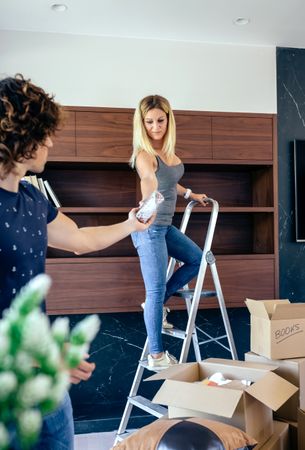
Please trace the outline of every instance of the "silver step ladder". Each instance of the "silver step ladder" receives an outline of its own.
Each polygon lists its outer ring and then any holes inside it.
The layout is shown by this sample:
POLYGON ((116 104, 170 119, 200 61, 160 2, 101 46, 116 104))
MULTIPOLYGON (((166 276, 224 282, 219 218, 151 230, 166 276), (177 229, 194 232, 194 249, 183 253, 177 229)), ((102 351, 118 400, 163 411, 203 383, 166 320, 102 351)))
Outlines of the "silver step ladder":
MULTIPOLYGON (((210 198, 204 200, 212 206, 211 214, 205 240, 202 257, 195 288, 190 290, 187 285, 173 295, 185 299, 188 316, 187 326, 185 331, 176 328, 170 329, 162 329, 162 333, 169 335, 176 338, 183 340, 179 363, 186 363, 191 343, 192 342, 197 363, 201 360, 200 346, 213 341, 230 352, 232 359, 237 360, 237 353, 221 287, 216 266, 216 260, 211 250, 212 242, 216 225, 219 209, 218 202, 210 198), (211 297, 217 297, 225 330, 225 334, 217 337, 213 337, 200 328, 196 326, 195 322, 198 309, 201 298, 209 298, 211 297), (206 272, 208 266, 210 268, 215 290, 204 290, 203 288, 206 272), (204 337, 204 340, 199 341, 198 337, 198 333, 204 337), (228 346, 223 343, 223 339, 227 340, 228 346)), ((117 433, 115 443, 122 440, 130 434, 126 430, 133 406, 135 406, 158 418, 160 418, 167 415, 167 408, 154 404, 149 400, 137 394, 143 375, 144 369, 148 367, 148 363, 147 358, 149 351, 148 339, 146 339, 125 408, 117 433)), ((192 200, 186 207, 181 223, 180 231, 185 234, 193 207, 198 203, 192 200)), ((167 279, 169 279, 174 272, 177 261, 171 257, 167 271, 167 279)))

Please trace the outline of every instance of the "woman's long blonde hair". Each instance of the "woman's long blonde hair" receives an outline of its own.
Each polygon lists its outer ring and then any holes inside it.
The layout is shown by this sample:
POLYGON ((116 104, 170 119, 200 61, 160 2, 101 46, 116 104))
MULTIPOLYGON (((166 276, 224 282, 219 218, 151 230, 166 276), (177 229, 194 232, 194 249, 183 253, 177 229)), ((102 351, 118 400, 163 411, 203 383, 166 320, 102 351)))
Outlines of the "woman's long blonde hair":
POLYGON ((139 152, 143 150, 152 155, 156 155, 156 153, 152 146, 146 131, 144 123, 144 119, 149 110, 156 108, 162 110, 167 116, 168 121, 167 126, 167 130, 164 139, 163 150, 166 156, 170 157, 175 153, 176 133, 176 126, 173 112, 167 99, 159 95, 151 95, 142 99, 135 111, 133 122, 133 151, 129 163, 134 169, 136 159, 139 152))

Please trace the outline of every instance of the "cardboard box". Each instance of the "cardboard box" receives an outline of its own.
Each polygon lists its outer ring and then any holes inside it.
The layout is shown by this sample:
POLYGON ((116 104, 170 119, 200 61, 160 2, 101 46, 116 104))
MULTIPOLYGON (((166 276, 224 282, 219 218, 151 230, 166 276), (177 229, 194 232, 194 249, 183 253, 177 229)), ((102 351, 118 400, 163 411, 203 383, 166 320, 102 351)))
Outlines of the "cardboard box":
POLYGON ((298 450, 305 450, 305 412, 300 409, 298 409, 298 429, 297 433, 298 441, 298 450))
POLYGON ((298 408, 305 410, 305 358, 288 359, 280 360, 271 360, 265 357, 251 352, 249 352, 244 355, 246 361, 268 364, 268 363, 276 366, 274 370, 275 373, 298 387, 299 389, 298 393, 294 394, 275 414, 279 417, 291 421, 298 421, 298 408))
POLYGON ((288 422, 289 428, 289 450, 305 450, 305 412, 299 409, 298 410, 298 420, 297 422, 291 421, 286 421, 287 424, 288 422))
MULTIPOLYGON (((289 450, 298 450, 298 422, 287 422, 289 426, 289 438, 290 446, 289 450)), ((304 448, 302 449, 304 450, 304 448)))
POLYGON ((272 410, 276 410, 299 390, 295 386, 273 373, 274 366, 242 361, 236 361, 221 359, 208 359, 198 363, 177 364, 151 377, 148 380, 165 380, 152 402, 168 406, 168 414, 170 418, 185 417, 202 417, 220 421, 238 427, 254 438, 262 445, 273 433, 273 425, 272 410), (243 389, 237 388, 231 388, 227 385, 220 387, 208 386, 200 382, 216 372, 221 372, 226 379, 237 380, 248 380, 253 382, 250 386, 243 389))
POLYGON ((289 427, 288 423, 278 421, 274 421, 273 425, 274 431, 272 435, 264 444, 260 445, 260 444, 255 447, 255 450, 293 450, 290 445, 289 436, 289 427))
POLYGON ((279 359, 305 357, 305 303, 295 303, 291 304, 288 300, 257 300, 247 299, 246 303, 251 315, 251 351, 271 359, 279 359))

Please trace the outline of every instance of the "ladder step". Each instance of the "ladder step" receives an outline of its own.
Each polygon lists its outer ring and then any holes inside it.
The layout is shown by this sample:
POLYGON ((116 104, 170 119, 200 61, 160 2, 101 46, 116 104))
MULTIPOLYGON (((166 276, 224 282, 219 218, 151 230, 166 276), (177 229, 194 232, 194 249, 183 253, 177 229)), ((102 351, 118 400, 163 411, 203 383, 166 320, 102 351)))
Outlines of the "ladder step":
POLYGON ((167 414, 167 408, 164 407, 157 404, 154 404, 149 400, 142 396, 136 396, 132 397, 128 397, 128 401, 135 406, 141 409, 158 418, 160 418, 167 414))
POLYGON ((162 328, 162 334, 165 334, 174 337, 182 339, 185 339, 186 335, 186 332, 177 328, 165 329, 167 328, 162 328))
MULTIPOLYGON (((173 296, 180 297, 184 298, 193 297, 194 293, 194 289, 182 289, 173 294, 173 296)), ((216 291, 208 290, 202 290, 200 296, 205 298, 216 297, 217 295, 216 291)))
POLYGON ((117 433, 116 438, 115 445, 118 442, 120 442, 124 440, 126 438, 132 434, 131 432, 126 432, 126 431, 123 433, 118 435, 117 433))
POLYGON ((168 367, 160 366, 162 367, 155 366, 157 367, 149 367, 147 359, 143 360, 139 360, 139 365, 144 368, 148 370, 153 372, 158 373, 161 371, 166 369, 168 367))

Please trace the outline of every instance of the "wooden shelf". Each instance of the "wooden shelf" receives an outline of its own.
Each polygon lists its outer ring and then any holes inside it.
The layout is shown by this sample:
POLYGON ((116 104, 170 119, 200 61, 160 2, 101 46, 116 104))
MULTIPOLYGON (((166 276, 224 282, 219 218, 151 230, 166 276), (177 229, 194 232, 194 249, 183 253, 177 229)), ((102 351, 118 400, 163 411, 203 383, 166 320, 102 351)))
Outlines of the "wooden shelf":
MULTIPOLYGON (((219 202, 220 208, 212 249, 217 261, 217 267, 227 307, 244 306, 244 298, 278 298, 278 214, 276 116, 271 114, 225 113, 194 111, 175 111, 177 126, 177 153, 185 164, 185 173, 180 184, 191 188, 194 192, 205 193, 219 202)), ((128 162, 132 146, 132 125, 133 109, 84 107, 66 107, 66 120, 64 128, 59 132, 50 151, 49 161, 42 176, 50 182, 62 205, 60 211, 69 216, 81 227, 108 225, 126 220, 129 210, 137 206, 141 198, 139 181, 136 172, 129 167, 128 162)), ((47 301, 47 309, 50 314, 65 314, 101 312, 138 311, 145 295, 138 257, 129 237, 107 249, 87 255, 78 256, 54 249, 48 249, 46 268, 54 281, 47 301)), ((202 247, 212 208, 197 206, 194 210, 186 233, 202 247)), ((173 224, 178 227, 187 202, 179 197, 173 224)), ((217 306, 214 299, 202 302, 202 307, 212 308, 217 306)), ((170 299, 170 306, 179 309, 185 306, 180 301, 170 299)), ((208 275, 205 288, 212 288, 210 275, 208 275)))
POLYGON ((59 208, 60 211, 66 214, 71 214, 75 213, 82 214, 100 214, 98 213, 104 214, 123 213, 127 213, 135 206, 125 207, 64 207, 64 206, 59 208))
MULTIPOLYGON (((219 208, 219 212, 222 213, 273 213, 275 208, 271 207, 253 207, 249 206, 245 207, 229 206, 220 206, 219 208)), ((207 207, 198 206, 194 207, 192 213, 205 214, 203 213, 210 214, 212 208, 208 207, 207 207)), ((176 210, 176 212, 180 213, 184 212, 184 208, 179 206, 176 210)))
MULTIPOLYGON (((129 157, 119 157, 113 156, 111 157, 93 156, 88 157, 84 156, 56 156, 51 154, 48 159, 49 163, 67 162, 76 164, 81 163, 119 163, 128 164, 129 160, 129 157)), ((233 159, 218 159, 216 162, 215 159, 203 159, 205 160, 200 160, 201 164, 210 165, 222 165, 227 166, 234 165, 247 166, 251 165, 256 166, 273 166, 273 160, 239 160, 237 161, 233 159)), ((198 158, 183 158, 183 164, 198 164, 198 158)))
MULTIPOLYGON (((75 213, 82 214, 103 214, 128 213, 131 209, 135 207, 133 204, 128 207, 65 207, 63 206, 58 209, 65 214, 71 214, 75 213)), ((271 207, 252 207, 220 207, 219 210, 220 213, 269 213, 267 212, 273 213, 275 208, 271 207)), ((192 213, 199 214, 211 214, 211 208, 198 206, 193 208, 192 213)), ((176 213, 183 213, 186 208, 180 207, 176 208, 176 213)))

